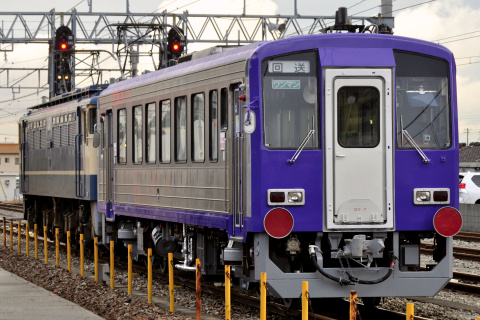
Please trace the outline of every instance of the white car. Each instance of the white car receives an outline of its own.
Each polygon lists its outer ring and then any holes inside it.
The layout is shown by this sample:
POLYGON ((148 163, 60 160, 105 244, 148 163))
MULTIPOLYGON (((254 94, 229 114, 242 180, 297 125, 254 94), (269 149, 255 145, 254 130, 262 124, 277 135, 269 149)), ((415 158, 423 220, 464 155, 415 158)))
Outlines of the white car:
POLYGON ((480 172, 461 172, 459 175, 459 202, 467 204, 480 204, 480 172))

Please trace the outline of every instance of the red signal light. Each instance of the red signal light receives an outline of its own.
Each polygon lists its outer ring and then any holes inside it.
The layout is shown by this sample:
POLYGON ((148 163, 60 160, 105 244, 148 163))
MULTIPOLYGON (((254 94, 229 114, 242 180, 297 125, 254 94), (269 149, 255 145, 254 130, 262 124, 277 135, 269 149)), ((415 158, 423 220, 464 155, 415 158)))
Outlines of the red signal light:
POLYGON ((60 46, 61 49, 64 50, 68 48, 68 47, 67 43, 61 43, 60 46))
POLYGON ((179 44, 175 43, 173 46, 173 50, 176 51, 178 51, 180 47, 179 44))

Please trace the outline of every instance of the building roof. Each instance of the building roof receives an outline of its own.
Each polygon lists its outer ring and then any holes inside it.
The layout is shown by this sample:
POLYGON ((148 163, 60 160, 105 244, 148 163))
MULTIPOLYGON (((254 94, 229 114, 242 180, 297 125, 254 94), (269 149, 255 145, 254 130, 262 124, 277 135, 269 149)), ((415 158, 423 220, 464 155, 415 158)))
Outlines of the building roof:
POLYGON ((17 143, 0 143, 0 154, 19 154, 19 144, 17 143))
POLYGON ((460 163, 465 163, 465 162, 469 163, 476 162, 480 162, 480 146, 468 146, 461 148, 459 151, 459 157, 460 163))

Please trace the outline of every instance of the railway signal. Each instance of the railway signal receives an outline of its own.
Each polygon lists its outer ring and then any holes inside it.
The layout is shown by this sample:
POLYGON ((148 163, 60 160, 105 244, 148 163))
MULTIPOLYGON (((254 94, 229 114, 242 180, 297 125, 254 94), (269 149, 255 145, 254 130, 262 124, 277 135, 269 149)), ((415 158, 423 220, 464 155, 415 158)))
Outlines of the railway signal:
POLYGON ((185 46, 185 37, 183 33, 183 30, 177 27, 175 27, 170 29, 168 34, 167 41, 167 48, 168 58, 177 60, 179 58, 183 51, 185 46))
POLYGON ((74 36, 72 30, 66 26, 61 26, 56 30, 55 41, 55 65, 54 69, 55 75, 55 94, 61 94, 72 90, 72 56, 74 52, 74 36))

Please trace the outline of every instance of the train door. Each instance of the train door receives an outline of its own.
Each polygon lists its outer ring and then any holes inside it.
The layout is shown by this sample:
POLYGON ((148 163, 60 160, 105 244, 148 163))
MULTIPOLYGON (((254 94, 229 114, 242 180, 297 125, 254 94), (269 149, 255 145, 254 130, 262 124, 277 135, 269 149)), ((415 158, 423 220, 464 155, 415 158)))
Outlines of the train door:
POLYGON ((393 150, 392 80, 392 71, 388 69, 327 69, 325 73, 325 113, 326 195, 326 229, 393 229, 393 150))
POLYGON ((112 207, 113 199, 113 167, 115 159, 114 151, 113 136, 113 119, 112 110, 107 110, 106 114, 106 118, 104 128, 104 135, 106 139, 106 153, 104 157, 105 189, 106 187, 106 200, 107 204, 106 213, 106 219, 113 219, 113 211, 112 207))
POLYGON ((29 190, 29 186, 28 165, 29 165, 28 158, 28 149, 32 147, 28 145, 27 132, 27 125, 28 125, 27 121, 23 120, 21 124, 21 133, 23 138, 22 141, 20 148, 21 156, 21 180, 20 182, 21 186, 20 188, 22 193, 27 193, 29 190))
POLYGON ((233 185, 233 209, 234 231, 235 235, 240 235, 243 227, 242 188, 242 119, 241 115, 242 109, 241 101, 239 98, 241 94, 241 90, 237 84, 233 88, 233 114, 234 118, 233 143, 233 175, 232 179, 233 185))

